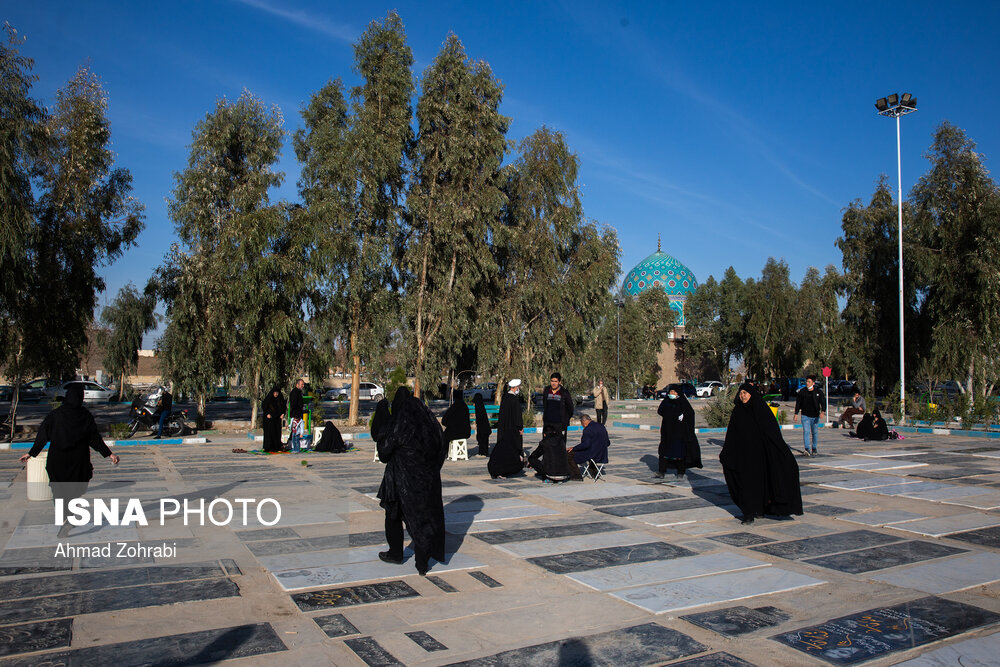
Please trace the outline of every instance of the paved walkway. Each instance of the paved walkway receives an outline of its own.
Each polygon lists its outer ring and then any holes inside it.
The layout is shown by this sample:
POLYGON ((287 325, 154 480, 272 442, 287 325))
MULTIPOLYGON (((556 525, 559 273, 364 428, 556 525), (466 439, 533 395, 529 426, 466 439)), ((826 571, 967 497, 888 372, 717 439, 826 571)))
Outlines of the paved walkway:
POLYGON ((614 429, 607 480, 544 485, 531 476, 492 482, 481 458, 444 464, 449 558, 420 578, 409 553, 402 567, 380 563, 382 515, 374 498, 383 467, 372 461, 370 441, 355 453, 260 456, 231 453, 234 447, 249 448, 245 437, 210 443, 122 448, 119 468, 100 460, 87 498, 141 498, 150 526, 76 526, 60 537, 50 502, 28 502, 18 450, 0 452, 0 479, 12 482, 0 491, 0 665, 177 665, 232 660, 233 664, 360 665, 597 665, 670 664, 703 665, 996 664, 1000 634, 1000 446, 958 436, 917 435, 890 443, 859 443, 835 431, 821 434, 819 458, 799 458, 806 514, 793 520, 764 520, 742 527, 730 502, 717 458, 721 438, 701 436, 705 466, 681 482, 654 483, 656 432, 614 429), (185 525, 178 517, 159 524, 160 498, 189 501, 228 499, 238 512, 230 525, 185 525), (276 499, 283 509, 280 521, 270 526, 274 508, 266 504, 243 525, 236 499, 276 499), (111 554, 67 549, 111 544, 111 554))

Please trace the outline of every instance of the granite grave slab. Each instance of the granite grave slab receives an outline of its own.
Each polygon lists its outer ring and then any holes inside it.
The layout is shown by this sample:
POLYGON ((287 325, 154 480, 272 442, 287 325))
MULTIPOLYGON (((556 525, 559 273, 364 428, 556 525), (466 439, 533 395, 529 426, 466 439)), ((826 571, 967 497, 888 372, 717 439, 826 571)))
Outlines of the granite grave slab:
POLYGON ((500 582, 481 571, 473 571, 468 574, 490 588, 497 588, 504 586, 500 582))
POLYGON ((73 619, 60 619, 56 620, 0 627, 0 656, 7 656, 65 647, 69 647, 72 637, 73 619))
POLYGON ((673 667, 755 667, 755 665, 742 659, 725 652, 719 652, 701 656, 680 662, 672 663, 673 667))
POLYGON ((773 639, 813 657, 835 665, 851 665, 878 658, 957 635, 972 629, 1000 622, 1000 615, 975 606, 932 596, 889 607, 876 608, 833 619, 821 624, 774 636, 773 639))
POLYGON ((333 638, 358 634, 362 633, 342 614, 332 614, 330 615, 313 617, 313 620, 324 633, 329 637, 333 638))
POLYGON ((9 600, 71 593, 76 592, 201 579, 224 577, 227 573, 216 563, 194 563, 186 565, 127 568, 105 571, 76 573, 5 581, 0 582, 0 600, 9 600))
POLYGON ((649 623, 583 637, 565 639, 507 651, 494 655, 452 664, 452 667, 495 667, 500 664, 506 667, 533 667, 537 665, 654 665, 702 652, 708 648, 683 633, 654 623, 649 623))
POLYGON ((788 620, 790 616, 786 613, 774 607, 766 607, 751 608, 743 606, 732 607, 680 616, 685 620, 728 637, 736 637, 752 633, 765 628, 772 628, 788 620))
POLYGON ((615 597, 655 614, 677 611, 764 595, 820 585, 827 582, 777 567, 766 567, 753 570, 750 574, 744 571, 725 573, 675 581, 651 586, 628 589, 611 593, 615 597))
POLYGON ((419 593, 402 580, 396 580, 355 586, 347 586, 295 594, 291 596, 292 601, 303 611, 314 611, 335 608, 399 600, 414 597, 419 597, 419 593))
POLYGON ((1000 633, 994 633, 987 636, 968 639, 947 645, 928 652, 916 658, 899 663, 894 667, 993 667, 997 662, 997 657, 1000 652, 1000 633))
POLYGON ((491 545, 507 544, 513 542, 591 534, 626 530, 623 526, 607 521, 585 523, 493 531, 476 534, 475 538, 491 545))
POLYGON ((1000 527, 988 528, 958 533, 954 533, 947 536, 948 539, 955 540, 996 549, 1000 549, 1000 527))
POLYGON ((783 558, 795 560, 840 552, 855 550, 875 545, 881 545, 900 541, 900 538, 866 530, 859 530, 807 538, 793 541, 768 544, 751 547, 752 550, 783 558))
POLYGON ((991 516, 979 513, 965 514, 923 519, 894 524, 892 528, 899 530, 935 537, 963 531, 974 530, 996 526, 1000 526, 1000 517, 991 516))
POLYGON ((405 632, 404 634, 427 652, 434 652, 448 650, 448 647, 443 644, 424 631, 405 632))
POLYGON ((723 535, 711 536, 708 538, 731 546, 740 547, 745 547, 774 542, 777 541, 775 539, 746 532, 740 532, 736 533, 730 533, 723 535))
POLYGON ((0 602, 0 624, 75 616, 92 613, 121 610, 238 596, 240 590, 233 581, 224 580, 204 580, 79 592, 24 600, 7 600, 0 602))
MULTIPOLYGON (((382 579, 390 579, 400 576, 400 566, 383 562, 377 558, 377 553, 370 551, 368 561, 329 566, 290 569, 271 572, 279 584, 286 591, 382 579)), ((462 554, 446 554, 446 563, 440 563, 432 559, 429 568, 436 572, 451 571, 483 567, 483 563, 469 556, 462 554)), ((408 557, 410 552, 404 552, 404 557, 408 557)))
POLYGON ((807 563, 851 574, 859 574, 913 563, 968 552, 966 550, 935 543, 916 541, 909 541, 848 552, 807 559, 807 563))
POLYGON ((645 503, 635 503, 597 508, 597 511, 617 517, 630 517, 640 515, 674 511, 713 506, 713 504, 700 498, 680 498, 682 499, 657 501, 645 503))
POLYGON ((897 572, 876 574, 870 578, 905 588, 910 588, 933 594, 942 594, 990 583, 1000 580, 1000 555, 991 553, 972 553, 942 561, 914 566, 897 572))
POLYGON ((596 548, 615 546, 624 546, 643 543, 655 539, 650 534, 628 530, 618 532, 598 533, 587 535, 547 538, 496 545, 500 549, 515 556, 529 557, 549 555, 596 548))
POLYGON ((442 578, 438 576, 428 574, 425 578, 446 593, 454 593, 459 591, 456 588, 442 578))
POLYGON ((913 520, 929 518, 925 515, 917 513, 899 510, 888 510, 884 511, 879 511, 855 514, 837 517, 842 520, 865 525, 880 527, 913 520))
POLYGON ((349 639, 344 642, 364 663, 370 667, 396 667, 404 665, 371 637, 361 637, 359 638, 349 639))
POLYGON ((666 560, 695 554, 690 550, 663 542, 651 542, 642 544, 611 547, 529 558, 526 561, 556 574, 564 574, 618 565, 639 563, 655 560, 666 560))
POLYGON ((73 667, 104 667, 114 665, 123 667, 154 664, 158 667, 180 667, 184 665, 196 665, 209 664, 224 660, 272 654, 287 649, 269 624, 263 623, 212 630, 208 630, 58 652, 5 663, 5 667, 25 665, 69 665, 73 667), (155 663, 150 660, 150 656, 155 656, 155 663))
POLYGON ((643 563, 622 565, 573 573, 567 575, 573 580, 600 591, 607 591, 661 583, 700 576, 772 566, 768 562, 739 554, 727 553, 710 554, 676 558, 666 563, 651 561, 643 563))

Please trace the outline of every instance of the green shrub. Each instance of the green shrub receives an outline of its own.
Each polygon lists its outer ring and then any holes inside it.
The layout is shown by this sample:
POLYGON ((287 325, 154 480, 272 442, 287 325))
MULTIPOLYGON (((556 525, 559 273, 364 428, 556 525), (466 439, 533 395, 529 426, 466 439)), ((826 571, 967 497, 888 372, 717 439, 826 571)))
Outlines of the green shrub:
POLYGON ((310 403, 312 414, 312 426, 317 426, 322 425, 325 421, 324 415, 325 409, 322 399, 322 394, 314 390, 310 395, 312 399, 310 403))
POLYGON ((728 426, 738 391, 738 387, 732 386, 727 388, 716 396, 708 400, 703 414, 708 425, 713 428, 722 428, 728 426))
POLYGON ((523 424, 525 428, 533 427, 535 420, 535 412, 532 403, 528 401, 522 414, 523 424))
POLYGON ((109 435, 111 440, 119 440, 127 438, 129 436, 130 428, 128 423, 112 423, 109 427, 109 435))
POLYGON ((389 375, 388 382, 385 388, 386 393, 385 397, 390 400, 394 397, 398 388, 407 384, 407 377, 405 369, 401 365, 397 365, 389 375))
POLYGON ((779 425, 783 425, 787 424, 788 420, 788 415, 786 410, 780 409, 776 416, 779 425))

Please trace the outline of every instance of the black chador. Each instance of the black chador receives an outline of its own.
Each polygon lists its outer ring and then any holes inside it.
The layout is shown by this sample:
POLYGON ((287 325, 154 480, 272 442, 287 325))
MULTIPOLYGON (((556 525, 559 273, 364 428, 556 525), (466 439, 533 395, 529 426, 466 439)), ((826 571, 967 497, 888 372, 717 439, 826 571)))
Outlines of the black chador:
POLYGON ((474 397, 473 401, 475 409, 476 425, 476 438, 478 445, 479 456, 489 456, 489 441, 492 431, 482 395, 478 393, 474 397))
POLYGON ((341 453, 347 451, 347 447, 339 430, 332 421, 327 421, 324 425, 322 436, 314 449, 315 452, 322 452, 341 453))
POLYGON ((281 441, 282 419, 286 410, 286 403, 279 385, 275 385, 265 397, 262 405, 263 425, 263 450, 269 452, 277 452, 281 450, 281 441))
POLYGON ((441 423, 444 429, 443 437, 446 448, 452 440, 467 439, 471 436, 471 428, 468 407, 463 401, 456 401, 446 411, 442 417, 441 423))
POLYGON ((442 430, 437 420, 421 400, 413 397, 405 387, 399 387, 393 400, 391 415, 387 425, 377 409, 372 428, 379 459, 386 464, 383 480, 377 495, 385 512, 385 529, 389 550, 378 555, 385 562, 403 563, 403 523, 411 537, 415 554, 415 565, 420 574, 427 573, 430 557, 442 562, 445 558, 445 528, 440 471, 447 454, 447 448, 442 441, 442 430))
POLYGON ((490 455, 488 466, 489 473, 493 478, 510 476, 522 470, 524 466, 523 449, 523 419, 520 400, 517 395, 509 392, 502 396, 497 425, 497 441, 490 455))
POLYGON ((702 468, 700 448, 695 432, 695 416, 694 409, 679 387, 672 385, 668 388, 668 396, 662 400, 657 412, 662 418, 658 451, 659 463, 657 477, 662 477, 669 467, 676 468, 676 476, 684 476, 686 469, 694 467, 702 468))
POLYGON ((864 440, 871 440, 882 441, 890 439, 887 425, 881 415, 880 411, 876 408, 872 413, 865 414, 857 428, 856 436, 864 440))
POLYGON ((46 462, 46 469, 54 497, 68 500, 83 495, 93 475, 93 467, 90 457, 90 448, 107 458, 113 455, 102 438, 91 413, 83 405, 83 385, 75 384, 69 387, 62 405, 49 413, 41 423, 29 455, 34 458, 43 450, 48 442, 49 447, 46 462))
POLYGON ((798 468, 792 452, 783 439, 776 419, 754 386, 743 383, 737 396, 720 457, 730 495, 733 501, 742 510, 744 523, 750 523, 757 517, 765 514, 782 516, 803 514, 798 468))

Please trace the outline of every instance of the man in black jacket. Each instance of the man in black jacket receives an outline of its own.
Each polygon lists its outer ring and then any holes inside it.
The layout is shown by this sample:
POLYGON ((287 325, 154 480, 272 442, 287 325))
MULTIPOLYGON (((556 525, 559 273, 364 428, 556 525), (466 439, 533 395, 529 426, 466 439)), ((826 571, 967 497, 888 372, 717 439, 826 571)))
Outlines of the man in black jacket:
POLYGON ((300 452, 300 440, 302 427, 303 411, 304 404, 302 391, 304 387, 304 382, 301 378, 296 381, 294 389, 290 392, 289 399, 289 414, 290 426, 289 443, 291 452, 300 452))
POLYGON ((563 434, 565 444, 565 432, 569 424, 575 409, 575 405, 569 391, 561 385, 561 375, 555 371, 550 377, 550 386, 543 391, 543 437, 556 433, 563 434))
POLYGON ((157 402, 159 425, 158 433, 154 439, 161 439, 163 435, 163 430, 167 420, 172 415, 172 395, 165 386, 160 386, 160 396, 157 402))
POLYGON ((795 410, 793 421, 798 419, 800 411, 802 416, 805 455, 810 456, 818 454, 817 448, 818 438, 818 423, 825 414, 825 396, 816 384, 816 375, 809 375, 806 380, 806 386, 797 391, 795 410))

